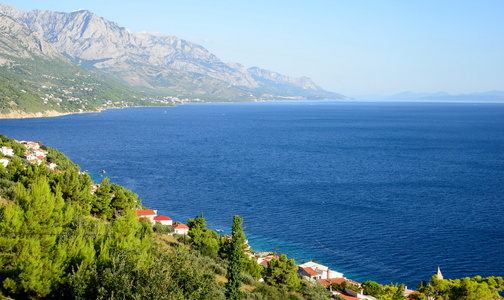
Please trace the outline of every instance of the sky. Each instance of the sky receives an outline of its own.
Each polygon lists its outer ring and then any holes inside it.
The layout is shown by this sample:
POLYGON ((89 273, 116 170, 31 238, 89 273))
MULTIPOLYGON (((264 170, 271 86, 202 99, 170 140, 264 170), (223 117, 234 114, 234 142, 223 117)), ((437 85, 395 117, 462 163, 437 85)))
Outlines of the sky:
POLYGON ((456 94, 504 89, 504 0, 417 0, 313 0, 309 1, 259 0, 249 1, 205 0, 154 0, 150 1, 114 0, 45 0, 9 0, 3 4, 11 4, 20 10, 44 9, 62 12, 69 12, 80 9, 87 9, 134 32, 144 31, 164 35, 174 35, 201 45, 225 62, 238 62, 247 67, 256 66, 294 77, 307 76, 324 89, 351 96, 372 94, 381 95, 390 95, 405 91, 420 92, 445 92, 456 94))

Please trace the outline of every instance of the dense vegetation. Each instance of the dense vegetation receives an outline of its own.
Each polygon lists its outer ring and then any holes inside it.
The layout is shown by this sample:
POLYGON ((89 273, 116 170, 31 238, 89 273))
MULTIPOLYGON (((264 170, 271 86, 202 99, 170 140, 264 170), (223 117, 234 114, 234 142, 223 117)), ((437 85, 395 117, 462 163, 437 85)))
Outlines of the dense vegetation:
POLYGON ((1 58, 7 61, 0 69, 0 113, 6 114, 12 111, 19 111, 27 113, 33 113, 45 111, 67 112, 94 111, 105 108, 132 106, 143 106, 170 105, 170 101, 165 101, 160 97, 152 96, 121 84, 105 76, 81 68, 63 59, 25 59, 2 54, 1 58))
MULTIPOLYGON (((242 266, 237 270, 240 275, 240 299, 301 299, 303 294, 290 294, 284 290, 258 284, 256 280, 260 275, 260 267, 245 254, 244 235, 235 235, 238 257, 232 254, 232 243, 207 228, 203 216, 197 217, 189 221, 191 238, 184 245, 176 241, 165 242, 167 235, 152 232, 153 228, 148 221, 137 218, 134 208, 141 208, 141 202, 136 194, 105 179, 94 194, 90 193, 92 181, 88 175, 79 173, 79 168, 54 149, 46 148, 58 165, 67 166, 64 172, 51 170, 43 165, 30 164, 17 155, 24 154, 22 146, 4 136, 0 136, 1 146, 12 146, 17 151, 6 168, 0 166, 0 296, 16 298, 43 299, 61 298, 94 299, 122 298, 127 299, 225 299, 225 275, 230 264, 227 257, 237 257, 242 266)), ((330 299, 328 290, 305 284, 303 292, 310 299, 330 299)))
MULTIPOLYGON (((0 163, 0 299, 7 297, 15 299, 278 299, 343 299, 318 284, 310 283, 297 275, 295 261, 283 255, 268 262, 267 267, 259 266, 256 260, 249 257, 241 218, 233 215, 232 237, 222 236, 207 227, 203 214, 188 221, 189 237, 176 238, 163 233, 172 231, 171 226, 153 225, 145 219, 138 219, 134 208, 142 208, 141 200, 131 191, 104 179, 96 191, 91 193, 91 180, 88 174, 79 173, 79 167, 55 149, 41 146, 48 151, 47 159, 57 163, 59 170, 54 171, 43 165, 30 164, 23 157, 25 150, 23 146, 0 134, 0 146, 11 146, 15 153, 7 167, 0 163), (262 277, 266 283, 256 281, 262 277)), ((434 278, 429 282, 421 285, 415 299, 498 299, 498 294, 504 287, 503 278, 497 277, 451 280, 443 280, 434 278)), ((402 285, 391 284, 384 287, 369 280, 363 284, 365 292, 380 299, 404 300, 402 285)), ((334 290, 360 289, 356 286, 344 285, 332 285, 334 290)))

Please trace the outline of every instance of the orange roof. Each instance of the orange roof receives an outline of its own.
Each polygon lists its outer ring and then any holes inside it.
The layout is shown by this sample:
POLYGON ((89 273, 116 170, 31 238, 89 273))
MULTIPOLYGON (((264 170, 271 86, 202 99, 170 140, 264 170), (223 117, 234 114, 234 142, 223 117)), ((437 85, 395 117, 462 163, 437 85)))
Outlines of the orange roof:
POLYGON ((267 265, 267 263, 273 259, 275 259, 279 260, 279 257, 277 256, 266 256, 261 258, 264 260, 260 262, 262 263, 259 263, 259 265, 267 265))
POLYGON ((316 272, 310 267, 305 267, 307 268, 301 268, 311 276, 316 276, 320 275, 316 272))
POLYGON ((172 227, 175 229, 188 229, 190 228, 185 225, 186 224, 179 223, 175 224, 172 227))
POLYGON ((160 215, 153 218, 155 219, 153 220, 158 221, 168 221, 172 220, 172 219, 166 216, 160 215))
POLYGON ((156 213, 151 209, 146 209, 142 210, 137 210, 136 213, 137 211, 137 216, 139 217, 146 216, 150 216, 154 215, 155 217, 156 213))
POLYGON ((341 293, 343 294, 339 294, 339 295, 348 300, 360 300, 360 298, 356 297, 355 297, 348 295, 341 293))

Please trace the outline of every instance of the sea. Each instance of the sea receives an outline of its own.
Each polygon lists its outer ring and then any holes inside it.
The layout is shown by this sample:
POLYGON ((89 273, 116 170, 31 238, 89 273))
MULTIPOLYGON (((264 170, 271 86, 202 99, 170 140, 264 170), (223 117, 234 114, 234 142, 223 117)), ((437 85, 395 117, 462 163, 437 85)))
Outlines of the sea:
POLYGON ((401 282, 414 289, 421 280, 429 280, 439 266, 445 278, 504 276, 504 103, 482 103, 364 102, 329 100, 244 103, 187 104, 171 107, 110 109, 102 112, 33 119, 0 120, 0 133, 19 140, 39 141, 64 153, 99 183, 106 177, 138 194, 144 205, 182 223, 202 213, 209 227, 222 234, 230 232, 233 214, 242 216, 247 238, 254 251, 277 251, 299 262, 314 260, 357 281, 373 280, 383 284, 401 282))

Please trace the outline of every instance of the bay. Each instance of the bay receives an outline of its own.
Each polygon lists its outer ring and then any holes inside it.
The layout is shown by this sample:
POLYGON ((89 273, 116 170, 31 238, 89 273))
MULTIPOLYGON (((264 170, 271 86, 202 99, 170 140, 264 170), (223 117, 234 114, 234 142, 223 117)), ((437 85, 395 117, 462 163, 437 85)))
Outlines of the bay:
POLYGON ((12 120, 0 120, 0 133, 19 140, 38 140, 51 147, 57 148, 90 173, 96 181, 102 181, 100 170, 106 170, 106 176, 138 194, 145 205, 184 223, 202 212, 213 229, 229 232, 234 214, 242 215, 250 245, 257 251, 277 250, 299 261, 314 259, 358 281, 374 280, 384 284, 392 282, 406 283, 412 289, 422 280, 429 280, 439 265, 446 279, 470 276, 504 276, 504 105, 483 103, 439 103, 302 101, 298 102, 280 102, 183 105, 169 108, 133 108, 51 118, 12 120))

